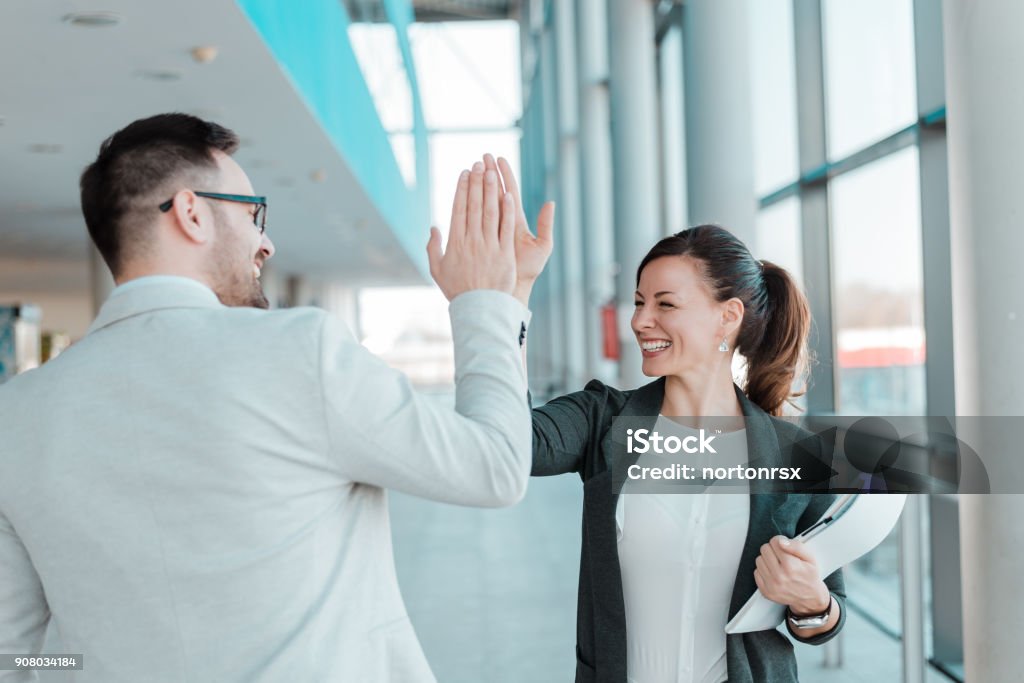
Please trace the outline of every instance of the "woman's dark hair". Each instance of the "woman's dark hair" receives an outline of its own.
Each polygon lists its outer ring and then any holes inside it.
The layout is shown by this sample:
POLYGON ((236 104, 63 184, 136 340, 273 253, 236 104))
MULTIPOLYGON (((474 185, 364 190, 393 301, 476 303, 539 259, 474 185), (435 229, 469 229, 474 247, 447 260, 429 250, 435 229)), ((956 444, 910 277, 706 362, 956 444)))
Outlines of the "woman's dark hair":
POLYGON ((736 340, 736 349, 747 359, 747 376, 745 392, 749 399, 771 415, 781 415, 786 402, 805 393, 793 390, 794 379, 803 374, 808 359, 806 346, 811 320, 807 299, 786 270, 770 262, 755 260, 743 242, 727 230, 717 225, 700 225, 663 238, 647 253, 637 269, 637 284, 645 267, 653 260, 668 256, 687 256, 695 260, 701 275, 715 300, 721 302, 734 298, 741 300, 746 310, 736 340))
POLYGON ((178 181, 199 182, 217 171, 214 149, 231 155, 238 147, 238 137, 234 132, 217 124, 182 113, 168 113, 137 120, 112 135, 102 143, 96 160, 85 169, 80 180, 81 205, 87 228, 94 243, 115 276, 128 259, 146 249, 150 238, 145 229, 158 212, 158 206, 180 188, 172 186, 178 181))

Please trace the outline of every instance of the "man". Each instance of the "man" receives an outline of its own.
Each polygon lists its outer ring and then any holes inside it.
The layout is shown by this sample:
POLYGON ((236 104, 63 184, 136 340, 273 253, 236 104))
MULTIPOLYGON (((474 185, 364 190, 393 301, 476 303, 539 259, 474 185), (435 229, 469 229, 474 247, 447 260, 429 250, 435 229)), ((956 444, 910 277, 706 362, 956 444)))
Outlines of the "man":
MULTIPOLYGON (((436 230, 428 246, 432 274, 449 300, 455 346, 456 409, 415 393, 405 378, 368 353, 339 321, 317 308, 267 311, 258 276, 275 249, 263 230, 266 206, 231 155, 238 143, 232 131, 187 115, 166 114, 134 122, 108 139, 81 178, 82 208, 90 234, 119 284, 81 342, 38 370, 16 377, 0 389, 0 653, 37 653, 51 618, 66 653, 82 653, 84 668, 69 679, 107 683, 181 681, 433 681, 400 597, 393 564, 385 487, 453 504, 507 506, 523 497, 530 469, 531 432, 520 346, 528 311, 515 299, 517 242, 538 270, 550 252, 550 212, 538 239, 524 225, 514 184, 506 194, 491 158, 460 177, 447 249, 442 255, 436 230)), ((20 680, 29 673, 0 671, 0 681, 20 680)))

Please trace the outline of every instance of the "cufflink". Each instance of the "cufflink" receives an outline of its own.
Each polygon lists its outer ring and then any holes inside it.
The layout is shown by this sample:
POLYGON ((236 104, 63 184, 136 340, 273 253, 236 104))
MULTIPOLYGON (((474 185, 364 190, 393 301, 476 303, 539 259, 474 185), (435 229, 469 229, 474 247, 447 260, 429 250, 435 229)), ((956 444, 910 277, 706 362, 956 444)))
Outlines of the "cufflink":
POLYGON ((527 328, 526 327, 525 322, 521 322, 521 326, 518 339, 519 345, 521 348, 525 344, 527 328))

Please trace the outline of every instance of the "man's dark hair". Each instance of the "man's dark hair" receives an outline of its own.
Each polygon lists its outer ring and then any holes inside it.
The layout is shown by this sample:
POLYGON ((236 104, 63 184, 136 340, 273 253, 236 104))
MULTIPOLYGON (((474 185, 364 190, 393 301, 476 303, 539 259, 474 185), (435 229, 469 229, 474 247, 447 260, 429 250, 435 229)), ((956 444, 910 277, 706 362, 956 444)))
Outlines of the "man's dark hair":
POLYGON ((182 188, 182 182, 197 183, 210 179, 216 169, 215 149, 231 155, 238 147, 238 135, 225 127, 183 113, 167 113, 135 121, 106 139, 101 146, 97 159, 84 170, 80 180, 82 210, 89 234, 115 277, 128 259, 144 252, 150 237, 145 229, 159 212, 158 206, 182 188))

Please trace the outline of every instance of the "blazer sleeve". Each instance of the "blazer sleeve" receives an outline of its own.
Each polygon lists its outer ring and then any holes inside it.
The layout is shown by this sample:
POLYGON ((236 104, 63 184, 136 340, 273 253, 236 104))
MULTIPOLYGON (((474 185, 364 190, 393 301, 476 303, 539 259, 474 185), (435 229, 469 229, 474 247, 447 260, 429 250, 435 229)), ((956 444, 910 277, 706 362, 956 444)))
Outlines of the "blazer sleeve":
POLYGON ((448 397, 426 395, 415 390, 408 379, 365 349, 342 323, 331 316, 325 316, 320 343, 320 388, 330 454, 345 478, 443 502, 482 507, 512 505, 524 496, 530 468, 530 413, 526 398, 526 380, 518 337, 530 314, 514 297, 497 291, 475 290, 456 297, 450 304, 455 364, 455 406, 448 397))
MULTIPOLYGON (((40 653, 50 615, 49 609, 39 577, 22 542, 7 519, 0 512, 0 596, 0 652, 34 654, 40 653)), ((33 671, 0 671, 0 679, 6 683, 38 680, 33 671)))
POLYGON ((531 476, 548 476, 574 472, 582 474, 587 454, 599 448, 601 439, 610 421, 610 389, 598 380, 591 380, 582 391, 559 397, 532 411, 533 436, 532 443, 533 454, 531 476))
MULTIPOLYGON (((812 645, 820 645, 834 638, 844 626, 847 614, 846 603, 846 594, 842 567, 823 579, 840 610, 839 620, 831 630, 808 638, 800 636, 786 621, 787 628, 790 634, 795 640, 812 645)), ((796 528, 798 533, 807 528, 819 519, 836 498, 836 494, 811 494, 810 502, 799 520, 796 528)))

